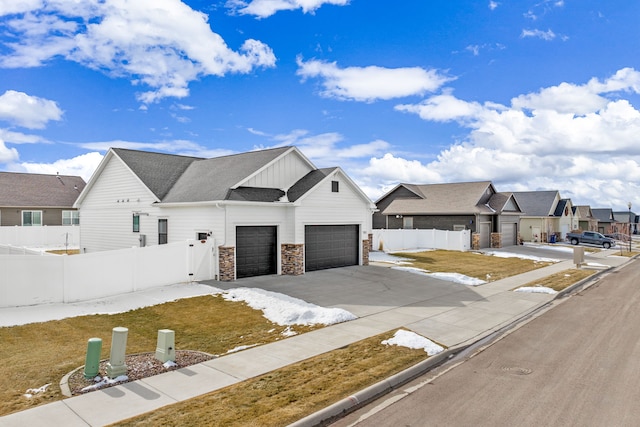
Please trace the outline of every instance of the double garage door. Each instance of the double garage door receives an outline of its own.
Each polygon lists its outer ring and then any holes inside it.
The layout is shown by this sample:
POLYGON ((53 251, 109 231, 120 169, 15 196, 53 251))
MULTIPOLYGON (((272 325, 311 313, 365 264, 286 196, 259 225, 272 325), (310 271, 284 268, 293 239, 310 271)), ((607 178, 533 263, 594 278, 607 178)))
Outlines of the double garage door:
MULTIPOLYGON (((310 271, 354 265, 359 265, 359 225, 307 225, 305 229, 305 271, 310 271)), ((236 276, 240 278, 272 274, 277 274, 277 226, 243 226, 236 228, 236 276)))

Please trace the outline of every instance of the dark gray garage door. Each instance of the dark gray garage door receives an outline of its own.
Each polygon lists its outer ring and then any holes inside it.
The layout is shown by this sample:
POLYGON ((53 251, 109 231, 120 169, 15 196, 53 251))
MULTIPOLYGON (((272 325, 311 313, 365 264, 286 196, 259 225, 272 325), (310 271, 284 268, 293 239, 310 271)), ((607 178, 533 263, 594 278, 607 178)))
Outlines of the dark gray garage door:
POLYGON ((236 227, 236 272, 237 278, 249 277, 262 275, 277 274, 277 227, 273 226, 243 226, 241 227, 236 227))
POLYGON ((305 270, 310 271, 354 265, 359 265, 359 225, 309 225, 305 227, 305 270))

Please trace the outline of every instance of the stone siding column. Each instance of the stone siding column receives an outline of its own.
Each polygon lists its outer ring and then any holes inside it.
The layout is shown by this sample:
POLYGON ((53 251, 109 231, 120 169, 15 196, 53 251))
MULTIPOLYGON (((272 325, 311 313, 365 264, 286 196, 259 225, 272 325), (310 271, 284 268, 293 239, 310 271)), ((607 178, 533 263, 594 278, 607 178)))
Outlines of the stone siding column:
POLYGON ((480 248, 480 233, 472 233, 472 237, 471 248, 473 250, 479 250, 480 248))
POLYGON ((367 240, 363 240, 362 245, 363 248, 362 265, 369 265, 369 255, 372 249, 373 238, 373 234, 368 234, 368 238, 367 240))
POLYGON ((304 274, 304 244, 281 244, 281 271, 283 275, 293 275, 295 276, 304 274))
POLYGON ((231 281, 235 280, 235 247, 229 247, 219 246, 219 281, 231 281))
POLYGON ((491 248, 501 248, 502 246, 502 237, 501 233, 491 233, 491 248))

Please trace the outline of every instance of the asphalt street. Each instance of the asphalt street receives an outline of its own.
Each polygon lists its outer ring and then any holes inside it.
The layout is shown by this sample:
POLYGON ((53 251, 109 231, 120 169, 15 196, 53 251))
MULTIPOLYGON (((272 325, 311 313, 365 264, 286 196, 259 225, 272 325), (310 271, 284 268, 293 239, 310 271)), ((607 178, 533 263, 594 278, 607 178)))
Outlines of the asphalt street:
POLYGON ((550 309, 461 363, 429 373, 333 424, 334 427, 357 426, 570 426, 640 426, 640 284, 636 281, 640 271, 640 263, 634 261, 601 277, 594 285, 568 298, 557 300, 550 309))

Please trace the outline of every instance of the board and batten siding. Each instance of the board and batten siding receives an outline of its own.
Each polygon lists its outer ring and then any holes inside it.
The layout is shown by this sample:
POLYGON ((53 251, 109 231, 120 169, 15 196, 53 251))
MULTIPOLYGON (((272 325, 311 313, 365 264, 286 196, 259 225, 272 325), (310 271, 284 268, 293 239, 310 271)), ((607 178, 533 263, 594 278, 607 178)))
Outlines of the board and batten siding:
POLYGON ((244 181, 240 186, 267 188, 272 188, 287 189, 308 173, 314 169, 295 152, 290 152, 289 154, 281 158, 269 166, 264 170, 244 181))
POLYGON ((365 240, 371 232, 372 214, 369 205, 341 174, 337 174, 323 182, 304 198, 300 207, 296 208, 295 234, 293 243, 304 243, 305 233, 305 225, 327 225, 356 224, 360 226, 360 240, 365 240), (332 192, 332 181, 339 181, 339 192, 332 192))
POLYGON ((80 225, 81 230, 80 243, 81 250, 91 252, 120 249, 139 245, 139 234, 147 234, 147 244, 157 243, 157 222, 153 226, 150 220, 154 210, 150 205, 156 200, 149 191, 118 158, 112 157, 91 189, 79 206, 81 220, 80 225), (134 211, 150 213, 149 217, 145 216, 141 217, 141 233, 134 233, 132 229, 132 216, 134 211))
POLYGON ((291 217, 290 211, 295 208, 286 204, 279 205, 271 203, 263 206, 257 205, 246 206, 236 205, 226 205, 227 218, 226 237, 225 245, 235 247, 237 243, 235 239, 237 226, 278 226, 278 244, 287 243, 292 243, 292 223, 289 222, 291 217))

